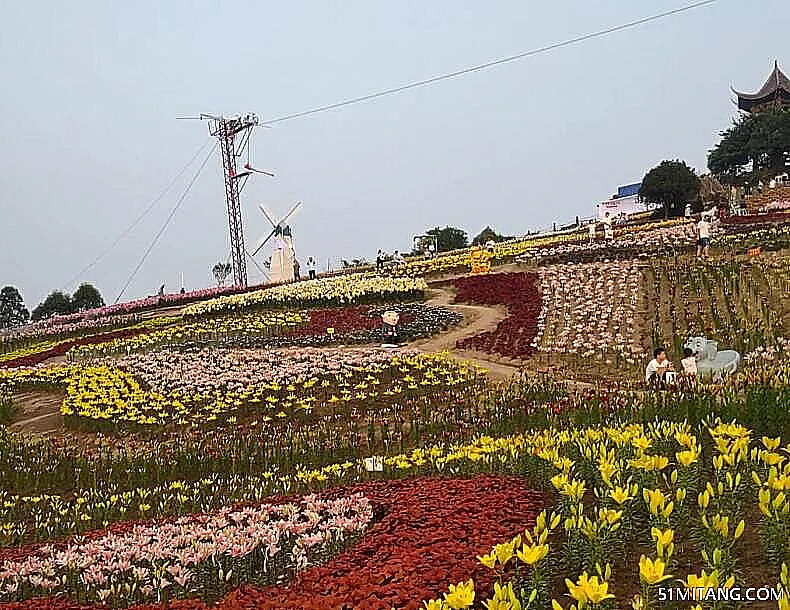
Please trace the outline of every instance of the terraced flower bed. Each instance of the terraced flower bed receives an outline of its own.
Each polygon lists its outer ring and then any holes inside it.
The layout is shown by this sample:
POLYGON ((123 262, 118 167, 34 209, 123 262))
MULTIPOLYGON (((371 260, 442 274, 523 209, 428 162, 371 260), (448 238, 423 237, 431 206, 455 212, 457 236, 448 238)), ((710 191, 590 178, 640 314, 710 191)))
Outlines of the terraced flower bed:
POLYGON ((542 305, 538 287, 538 277, 534 272, 496 274, 468 277, 455 280, 456 296, 454 301, 492 305, 506 305, 508 309, 508 317, 497 325, 496 329, 459 341, 457 347, 461 349, 477 350, 488 353, 495 353, 509 358, 524 359, 534 353, 536 347, 534 341, 538 331, 538 320, 542 305))
POLYGON ((672 347, 675 354, 681 353, 681 344, 690 336, 702 335, 718 341, 720 349, 733 349, 745 353, 764 345, 773 345, 787 333, 788 299, 790 295, 790 267, 786 259, 767 255, 751 261, 732 260, 674 265, 664 261, 652 261, 648 281, 652 314, 652 330, 654 342, 672 347))
POLYGON ((146 602, 159 602, 196 594, 205 599, 216 599, 229 588, 244 583, 270 584, 282 582, 297 571, 334 554, 347 540, 357 538, 369 525, 374 517, 369 499, 358 493, 326 500, 307 495, 297 502, 278 504, 259 504, 236 509, 224 508, 212 514, 192 515, 161 523, 122 523, 105 532, 93 533, 88 541, 75 541, 57 546, 43 545, 25 552, 14 552, 14 559, 5 559, 0 565, 0 601, 19 601, 43 595, 65 596, 77 603, 100 603, 115 606, 146 602))

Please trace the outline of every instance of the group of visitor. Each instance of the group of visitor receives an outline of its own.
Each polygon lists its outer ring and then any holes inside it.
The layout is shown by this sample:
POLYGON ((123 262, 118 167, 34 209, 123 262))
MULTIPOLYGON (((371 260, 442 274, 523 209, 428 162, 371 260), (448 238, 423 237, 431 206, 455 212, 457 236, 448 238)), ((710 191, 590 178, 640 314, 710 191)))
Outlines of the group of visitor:
MULTIPOLYGON (((376 268, 377 272, 383 271, 385 262, 387 261, 389 257, 383 250, 379 249, 377 253, 376 260, 376 268)), ((406 261, 402 254, 396 249, 391 256, 392 263, 396 265, 401 265, 406 263, 406 261)))
MULTIPOLYGON (((645 381, 650 384, 662 388, 675 382, 676 372, 673 363, 669 360, 665 348, 661 347, 657 347, 654 351, 654 357, 647 365, 645 373, 645 381)), ((697 377, 697 355, 690 348, 686 347, 683 352, 683 358, 681 359, 682 371, 685 376, 692 378, 697 377)))
MULTIPOLYGON (((316 278, 317 270, 317 263, 314 257, 310 256, 307 260, 308 278, 312 280, 316 278)), ((293 266, 294 274, 294 280, 298 282, 301 278, 300 274, 301 266, 297 258, 294 258, 293 266)))
MULTIPOLYGON (((610 243, 614 240, 613 227, 613 220, 608 211, 600 222, 603 224, 605 242, 610 243)), ((591 220, 588 226, 589 236, 589 244, 592 245, 597 239, 597 220, 591 220)))

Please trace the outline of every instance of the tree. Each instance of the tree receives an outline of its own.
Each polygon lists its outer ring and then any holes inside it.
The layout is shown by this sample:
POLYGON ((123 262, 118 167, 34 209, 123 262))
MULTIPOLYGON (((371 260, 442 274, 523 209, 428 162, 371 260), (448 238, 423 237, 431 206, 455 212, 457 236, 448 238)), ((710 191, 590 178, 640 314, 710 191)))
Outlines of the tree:
POLYGON ((505 241, 513 238, 499 234, 489 226, 486 226, 478 235, 473 238, 472 245, 483 245, 490 240, 497 242, 505 241))
POLYGON ((85 310, 101 307, 106 305, 98 289, 88 283, 82 283, 71 297, 71 308, 72 312, 87 311, 85 310))
MULTIPOLYGON (((212 272, 217 282, 218 286, 223 286, 225 281, 230 275, 232 272, 232 265, 228 262, 218 262, 212 267, 212 272)), ((271 259, 269 259, 269 264, 264 266, 270 269, 271 263, 271 259)))
POLYGON ((442 229, 437 227, 426 232, 429 235, 434 235, 437 239, 437 252, 442 252, 446 251, 466 248, 468 245, 468 235, 463 229, 447 226, 442 229))
POLYGON ((661 205, 664 209, 665 217, 684 215, 686 203, 694 205, 699 199, 700 181, 694 172, 685 162, 678 160, 671 161, 665 160, 647 173, 643 179, 639 194, 647 202, 661 205))
POLYGON ((704 208, 714 205, 726 204, 729 199, 729 189, 724 188, 714 175, 710 174, 700 175, 700 201, 704 208))
POLYGON ((736 119, 731 127, 720 134, 722 139, 708 154, 708 167, 723 184, 743 186, 747 184, 756 184, 759 180, 772 177, 788 170, 788 158, 790 154, 790 109, 775 109, 752 114, 745 114, 736 119))
POLYGON ((48 318, 54 315, 62 315, 71 313, 72 309, 71 298, 67 295, 60 291, 56 290, 51 293, 44 301, 35 308, 32 314, 32 320, 36 321, 48 318))
POLYGON ((4 286, 0 292, 0 329, 6 329, 21 325, 27 322, 30 316, 29 312, 24 305, 23 299, 17 288, 12 286, 4 286))

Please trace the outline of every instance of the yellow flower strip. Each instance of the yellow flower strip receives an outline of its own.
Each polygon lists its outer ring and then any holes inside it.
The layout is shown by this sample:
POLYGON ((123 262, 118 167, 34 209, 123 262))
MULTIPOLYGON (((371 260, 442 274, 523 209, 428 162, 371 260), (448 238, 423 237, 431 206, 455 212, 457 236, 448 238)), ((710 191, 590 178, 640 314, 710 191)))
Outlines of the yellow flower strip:
POLYGON ((179 345, 190 341, 215 340, 236 335, 249 335, 266 336, 285 327, 294 327, 309 322, 309 315, 297 312, 266 312, 239 317, 228 316, 175 325, 164 329, 133 337, 116 339, 108 342, 74 347, 67 354, 71 358, 97 357, 122 353, 144 351, 167 345, 179 345))
MULTIPOLYGON (((750 431, 739 424, 718 422, 707 429, 714 446, 712 481, 705 482, 699 469, 701 440, 686 423, 659 422, 644 427, 638 424, 568 431, 550 431, 505 439, 480 439, 479 444, 457 448, 448 454, 436 449, 418 455, 419 460, 428 459, 440 469, 454 456, 473 461, 493 456, 503 461, 525 450, 547 463, 556 474, 549 479, 560 497, 559 510, 550 515, 544 510, 538 517, 534 528, 494 546, 489 553, 478 557, 479 562, 497 575, 494 596, 483 602, 484 607, 509 610, 525 607, 539 594, 537 590, 522 589, 521 596, 509 594, 501 576, 508 564, 518 564, 522 576, 540 567, 549 550, 548 534, 564 521, 565 537, 588 543, 619 531, 625 515, 637 507, 646 510, 652 525, 649 542, 654 544, 653 556, 640 555, 637 574, 643 590, 630 603, 635 608, 648 608, 656 586, 678 577, 669 571, 680 567, 674 559, 677 525, 689 519, 700 521, 708 543, 716 547, 711 554, 701 550, 702 574, 689 574, 680 582, 691 588, 732 587, 736 581, 734 573, 725 572, 733 548, 745 531, 745 519, 726 513, 733 498, 742 498, 749 490, 742 472, 750 470, 759 492, 759 507, 765 518, 787 531, 790 500, 784 490, 790 489, 790 459, 781 446, 781 439, 764 437, 755 444, 750 431), (598 480, 586 481, 574 472, 577 463, 568 457, 569 450, 588 466, 597 464, 598 480), (694 505, 687 505, 687 485, 696 483, 702 490, 694 505), (680 447, 668 456, 654 452, 653 447, 680 447), (594 489, 593 500, 582 505, 587 485, 594 489)), ((615 596, 609 589, 612 565, 596 565, 597 577, 585 571, 575 579, 565 578, 566 590, 580 608, 594 606, 615 596)), ((424 607, 442 610, 471 607, 474 588, 472 581, 465 583, 467 605, 454 603, 452 593, 423 602, 424 607)), ((783 563, 781 581, 776 587, 790 590, 790 569, 783 563)), ((397 456, 395 466, 412 467, 415 459, 397 456)), ((558 600, 552 600, 553 610, 564 610, 558 600)), ((608 560, 611 549, 603 550, 608 560)))
POLYGON ((185 317, 225 312, 239 311, 252 308, 271 308, 343 305, 361 302, 371 302, 379 300, 394 300, 417 292, 422 293, 427 289, 427 285, 422 279, 415 279, 352 275, 317 279, 278 286, 248 293, 225 296, 191 305, 184 310, 185 317))

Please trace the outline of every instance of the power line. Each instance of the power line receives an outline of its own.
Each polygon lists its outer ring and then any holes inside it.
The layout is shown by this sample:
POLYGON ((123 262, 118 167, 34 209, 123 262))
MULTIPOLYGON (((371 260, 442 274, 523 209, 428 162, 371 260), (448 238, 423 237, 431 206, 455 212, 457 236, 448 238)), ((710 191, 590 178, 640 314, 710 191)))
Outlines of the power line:
POLYGON ((527 51, 452 72, 366 95, 322 106, 262 122, 261 125, 266 126, 339 108, 402 92, 408 90, 429 85, 493 67, 551 51, 632 28, 718 2, 720 0, 702 0, 676 9, 666 11, 633 21, 527 51))
POLYGON ((152 250, 176 213, 186 198, 197 179, 213 154, 217 146, 216 141, 208 154, 199 167, 187 185, 181 196, 150 244, 115 300, 115 303, 118 303, 126 290, 142 266, 152 250))
POLYGON ((155 197, 144 211, 102 252, 90 263, 67 282, 66 287, 66 291, 77 280, 93 267, 119 244, 122 239, 128 235, 163 198, 180 178, 184 173, 205 150, 211 140, 207 140, 184 166, 180 168, 174 177, 160 193, 155 197))

